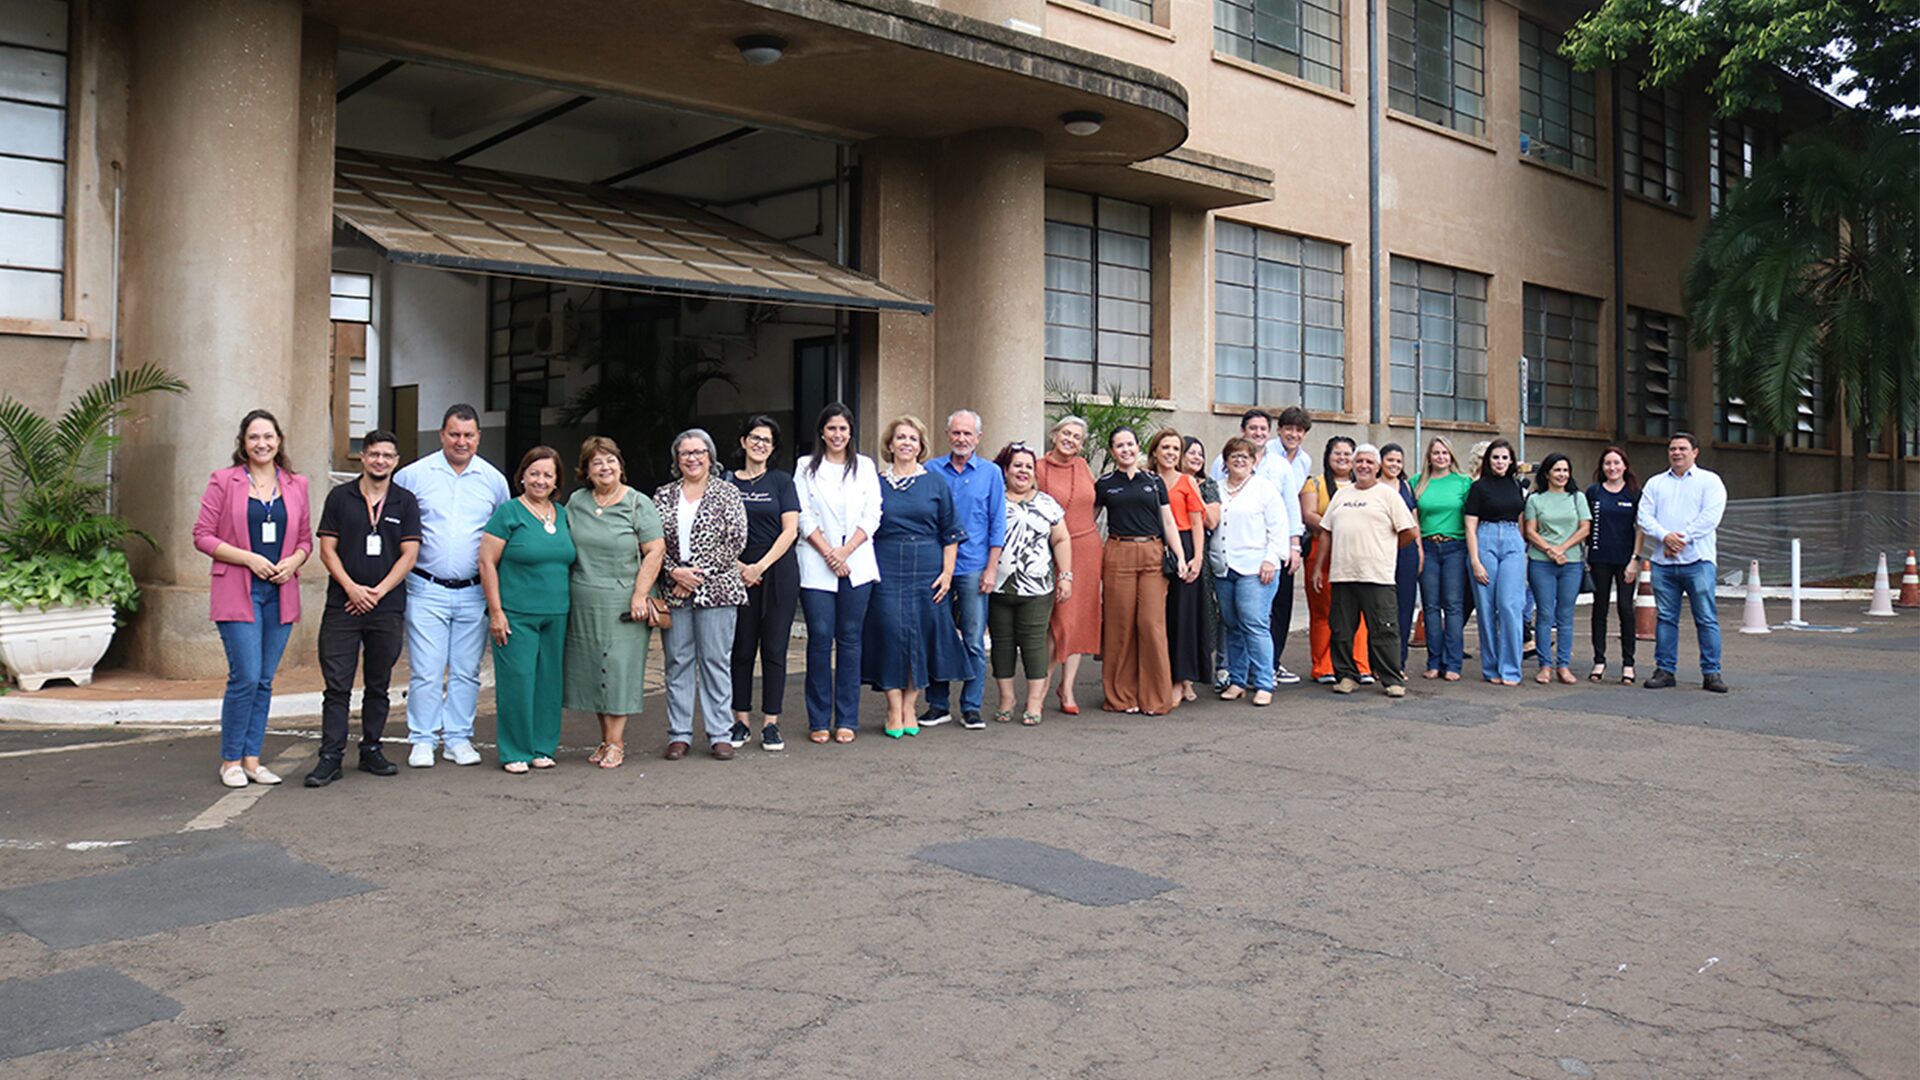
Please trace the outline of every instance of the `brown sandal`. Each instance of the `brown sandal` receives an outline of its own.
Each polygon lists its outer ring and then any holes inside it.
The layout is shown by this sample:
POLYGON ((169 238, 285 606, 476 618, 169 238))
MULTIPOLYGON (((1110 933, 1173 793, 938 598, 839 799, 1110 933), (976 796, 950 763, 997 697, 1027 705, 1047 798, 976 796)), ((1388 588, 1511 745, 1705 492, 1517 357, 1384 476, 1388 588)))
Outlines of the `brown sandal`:
POLYGON ((816 744, 824 744, 830 741, 831 737, 831 732, 825 729, 811 730, 809 734, 810 741, 816 744))
POLYGON ((596 764, 603 769, 611 769, 620 767, 624 761, 624 743, 606 743, 604 747, 604 753, 596 764))
POLYGON ((837 744, 849 744, 855 741, 856 733, 854 729, 848 728, 840 728, 835 731, 833 738, 837 744))

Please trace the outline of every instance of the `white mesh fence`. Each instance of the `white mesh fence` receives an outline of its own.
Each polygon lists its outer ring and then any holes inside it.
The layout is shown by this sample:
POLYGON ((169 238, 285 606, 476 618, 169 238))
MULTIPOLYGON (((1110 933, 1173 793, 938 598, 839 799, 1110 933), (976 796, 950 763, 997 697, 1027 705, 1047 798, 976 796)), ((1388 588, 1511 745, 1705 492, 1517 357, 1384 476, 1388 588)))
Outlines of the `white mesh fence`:
POLYGON ((1800 539, 1802 547, 1802 583, 1811 584, 1874 571, 1880 553, 1887 554, 1891 574, 1897 582, 1906 551, 1920 547, 1920 493, 1868 491, 1729 501, 1717 537, 1717 571, 1723 584, 1743 584, 1750 560, 1760 560, 1762 581, 1769 586, 1789 584, 1792 540, 1800 539))

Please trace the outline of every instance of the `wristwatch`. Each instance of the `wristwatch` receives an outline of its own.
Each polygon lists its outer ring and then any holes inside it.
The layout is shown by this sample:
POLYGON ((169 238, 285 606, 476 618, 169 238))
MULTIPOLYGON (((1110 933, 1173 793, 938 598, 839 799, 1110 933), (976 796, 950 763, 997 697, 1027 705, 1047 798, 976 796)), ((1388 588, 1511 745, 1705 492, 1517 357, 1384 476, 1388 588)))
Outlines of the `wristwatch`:
POLYGON ((1074 577, 1073 573, 1070 570, 1059 575, 1058 580, 1069 583, 1073 581, 1074 577))

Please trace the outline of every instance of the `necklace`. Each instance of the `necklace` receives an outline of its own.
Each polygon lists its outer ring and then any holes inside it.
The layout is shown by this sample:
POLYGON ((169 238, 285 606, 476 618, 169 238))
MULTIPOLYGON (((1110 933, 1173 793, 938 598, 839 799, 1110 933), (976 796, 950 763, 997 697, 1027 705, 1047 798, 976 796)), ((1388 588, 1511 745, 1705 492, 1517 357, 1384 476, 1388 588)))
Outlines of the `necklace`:
POLYGON ((594 516, 603 516, 605 509, 619 502, 624 496, 625 492, 623 487, 617 487, 610 501, 603 501, 600 493, 596 490, 590 494, 595 504, 594 516))
POLYGON ((1237 496, 1253 478, 1251 472, 1247 478, 1241 481, 1237 485, 1229 481, 1224 486, 1225 493, 1230 497, 1237 496))
POLYGON ((557 510, 549 503, 546 514, 542 514, 529 503, 524 495, 520 499, 521 504, 541 522, 546 533, 552 535, 556 533, 557 510))

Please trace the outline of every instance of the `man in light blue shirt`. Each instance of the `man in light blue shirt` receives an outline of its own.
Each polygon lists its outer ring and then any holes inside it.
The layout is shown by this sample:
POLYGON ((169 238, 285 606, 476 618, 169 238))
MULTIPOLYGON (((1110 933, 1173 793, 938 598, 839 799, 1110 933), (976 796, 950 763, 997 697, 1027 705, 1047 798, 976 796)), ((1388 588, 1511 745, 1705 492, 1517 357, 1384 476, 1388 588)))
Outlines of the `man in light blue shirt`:
POLYGON ((512 496, 503 474, 476 454, 480 436, 477 410, 463 402, 447 409, 440 430, 441 450, 402 468, 393 481, 413 494, 419 505, 423 537, 418 559, 408 580, 407 635, 411 676, 407 710, 411 767, 432 767, 436 742, 444 746, 446 759, 460 765, 478 764, 481 758, 471 745, 479 690, 479 671, 488 628, 485 595, 479 584, 479 550, 482 531, 495 509, 512 496))
MULTIPOLYGON (((968 676, 962 688, 961 715, 963 726, 969 730, 985 729, 981 712, 986 670, 985 630, 987 599, 995 585, 995 575, 1004 543, 1006 506, 1004 476, 997 465, 977 454, 981 433, 981 420, 978 413, 964 408, 951 414, 946 422, 950 454, 929 461, 927 466, 950 486, 958 520, 966 535, 958 546, 952 588, 952 610, 968 655, 968 676)), ((937 726, 951 719, 949 683, 936 681, 926 689, 927 708, 918 721, 921 726, 937 726)))
POLYGON ((1671 436, 1668 445, 1669 470, 1649 479, 1641 492, 1636 524, 1653 543, 1652 580, 1658 615, 1655 650, 1656 670, 1644 687, 1658 689, 1676 686, 1679 609, 1684 596, 1689 601, 1696 628, 1704 690, 1723 694, 1729 689, 1721 677, 1721 640, 1716 606, 1716 532, 1728 501, 1724 484, 1716 474, 1697 465, 1698 445, 1694 435, 1682 431, 1671 436))

